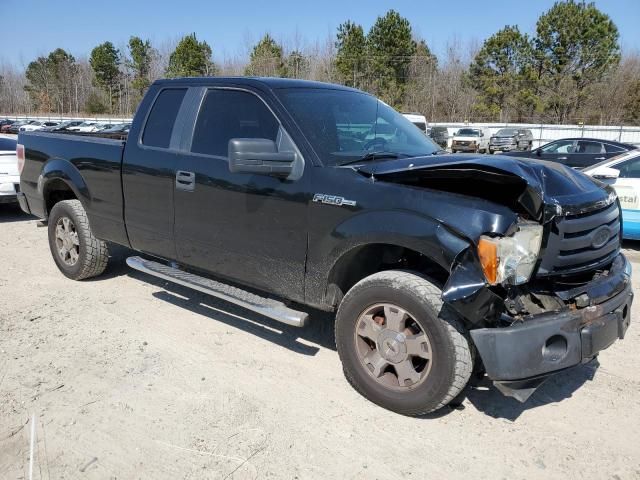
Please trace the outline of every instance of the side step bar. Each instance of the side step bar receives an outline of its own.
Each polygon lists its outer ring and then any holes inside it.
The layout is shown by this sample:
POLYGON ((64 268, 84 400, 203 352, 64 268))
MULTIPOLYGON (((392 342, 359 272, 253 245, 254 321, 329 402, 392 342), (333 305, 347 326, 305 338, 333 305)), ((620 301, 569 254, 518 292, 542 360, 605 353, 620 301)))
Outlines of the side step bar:
POLYGON ((304 327, 308 319, 308 313, 291 309, 281 302, 273 299, 265 298, 238 288, 168 266, 154 261, 146 260, 137 256, 127 258, 126 262, 131 268, 180 285, 214 296, 270 318, 292 326, 304 327))

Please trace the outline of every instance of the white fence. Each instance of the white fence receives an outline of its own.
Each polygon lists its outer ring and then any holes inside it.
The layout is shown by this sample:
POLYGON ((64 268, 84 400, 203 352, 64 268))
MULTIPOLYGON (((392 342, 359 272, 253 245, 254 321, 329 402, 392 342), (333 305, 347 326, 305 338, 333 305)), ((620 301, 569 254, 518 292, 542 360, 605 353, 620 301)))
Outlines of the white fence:
POLYGON ((534 139, 532 148, 536 148, 551 141, 563 138, 572 138, 577 137, 596 138, 604 140, 611 140, 640 146, 640 126, 605 126, 571 125, 531 124, 482 123, 452 123, 443 122, 439 123, 429 123, 429 127, 436 126, 442 126, 447 127, 449 136, 449 147, 450 145, 450 140, 457 130, 464 127, 488 127, 493 135, 501 128, 523 128, 531 130, 534 139))

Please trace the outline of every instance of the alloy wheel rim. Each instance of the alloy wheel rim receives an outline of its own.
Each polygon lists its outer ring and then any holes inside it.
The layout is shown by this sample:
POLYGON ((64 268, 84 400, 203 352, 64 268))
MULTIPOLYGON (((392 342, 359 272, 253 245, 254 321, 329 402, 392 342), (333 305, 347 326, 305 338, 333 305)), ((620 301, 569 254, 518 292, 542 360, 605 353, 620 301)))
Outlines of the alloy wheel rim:
POLYGON ((80 247, 78 234, 75 225, 71 219, 67 217, 62 217, 57 220, 55 231, 55 242, 58 255, 61 260, 68 266, 73 266, 78 262, 79 256, 79 249, 80 247))
POLYGON ((354 334, 356 351, 361 363, 370 376, 378 383, 387 388, 401 391, 415 388, 426 380, 431 370, 433 358, 431 343, 426 332, 409 312, 399 306, 389 303, 379 303, 365 309, 358 318, 354 334))

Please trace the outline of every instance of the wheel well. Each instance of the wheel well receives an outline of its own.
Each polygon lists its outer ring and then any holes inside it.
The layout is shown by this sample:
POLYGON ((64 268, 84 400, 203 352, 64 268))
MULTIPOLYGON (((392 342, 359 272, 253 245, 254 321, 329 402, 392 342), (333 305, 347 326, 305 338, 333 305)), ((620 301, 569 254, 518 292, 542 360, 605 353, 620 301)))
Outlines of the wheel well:
POLYGON ((44 192, 44 196, 47 217, 54 205, 59 202, 65 200, 77 199, 76 195, 70 187, 63 181, 59 179, 54 179, 47 183, 44 192))
POLYGON ((412 270, 427 274, 438 284, 442 286, 446 283, 449 273, 436 262, 417 251, 407 248, 391 244, 368 244, 349 250, 334 265, 329 275, 325 297, 327 303, 334 306, 338 305, 345 294, 358 282, 368 276, 381 271, 395 269, 412 270))

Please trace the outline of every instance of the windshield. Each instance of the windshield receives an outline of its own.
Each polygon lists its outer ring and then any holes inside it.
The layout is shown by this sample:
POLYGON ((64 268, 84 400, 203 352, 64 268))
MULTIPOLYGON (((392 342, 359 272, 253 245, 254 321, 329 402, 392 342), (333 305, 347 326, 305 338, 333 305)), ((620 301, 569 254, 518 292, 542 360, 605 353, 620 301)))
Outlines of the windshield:
POLYGON ((476 129, 463 128, 463 129, 458 130, 457 135, 460 136, 478 136, 480 135, 480 131, 476 129))
POLYGON ((371 95, 354 91, 307 88, 280 89, 279 95, 317 153, 327 165, 336 165, 351 162, 371 153, 383 151, 385 155, 410 156, 429 155, 441 150, 438 146, 401 114, 371 95))
POLYGON ((512 136, 517 135, 518 132, 517 129, 501 129, 495 134, 498 136, 512 136))

